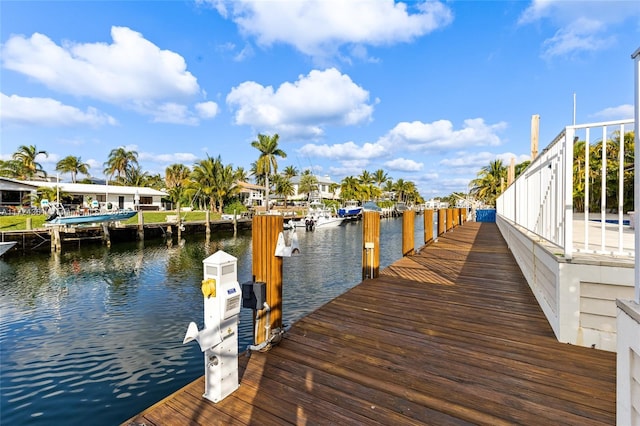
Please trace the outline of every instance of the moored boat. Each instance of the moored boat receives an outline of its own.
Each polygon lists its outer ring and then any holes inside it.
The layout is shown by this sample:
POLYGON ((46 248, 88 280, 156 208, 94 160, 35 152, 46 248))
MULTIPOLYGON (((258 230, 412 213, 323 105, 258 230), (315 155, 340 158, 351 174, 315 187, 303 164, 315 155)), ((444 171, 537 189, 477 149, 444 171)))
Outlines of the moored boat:
POLYGON ((14 241, 8 241, 6 242, 0 242, 0 257, 15 245, 18 243, 14 241))
POLYGON ((344 206, 338 209, 338 216, 348 218, 356 217, 362 214, 363 208, 359 205, 357 201, 353 200, 348 200, 350 201, 346 201, 344 206))
POLYGON ((87 214, 80 214, 74 215, 69 213, 63 206, 58 203, 52 203, 48 209, 48 216, 45 221, 45 226, 64 225, 86 225, 96 223, 121 221, 126 220, 136 215, 138 211, 128 210, 99 211, 87 214))
POLYGON ((336 216, 329 208, 324 206, 320 201, 316 200, 311 203, 307 214, 303 219, 293 222, 294 226, 299 227, 303 227, 309 230, 314 230, 320 228, 328 228, 341 226, 345 219, 346 218, 336 216))

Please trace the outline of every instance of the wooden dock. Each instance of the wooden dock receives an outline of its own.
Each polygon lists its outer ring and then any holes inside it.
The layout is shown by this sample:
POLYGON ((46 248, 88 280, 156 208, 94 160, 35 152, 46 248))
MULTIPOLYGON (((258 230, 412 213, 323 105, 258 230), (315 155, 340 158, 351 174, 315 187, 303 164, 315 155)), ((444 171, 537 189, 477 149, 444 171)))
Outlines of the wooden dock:
POLYGON ((468 223, 449 232, 418 253, 400 260, 382 271, 379 278, 365 281, 294 324, 281 343, 266 353, 253 353, 250 358, 242 357, 240 389, 218 404, 203 399, 204 383, 202 377, 123 424, 127 425, 298 424, 367 424, 500 425, 515 424, 538 425, 614 425, 616 418, 616 353, 558 343, 556 338, 494 223, 468 223))

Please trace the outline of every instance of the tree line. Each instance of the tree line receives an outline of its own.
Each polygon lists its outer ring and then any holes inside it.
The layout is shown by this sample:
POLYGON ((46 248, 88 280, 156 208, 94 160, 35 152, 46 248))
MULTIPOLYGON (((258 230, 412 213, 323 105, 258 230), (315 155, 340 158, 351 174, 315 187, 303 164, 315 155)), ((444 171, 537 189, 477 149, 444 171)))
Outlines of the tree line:
MULTIPOLYGON (((177 208, 188 205, 200 209, 208 209, 222 213, 225 207, 232 205, 238 212, 244 209, 239 200, 240 182, 249 182, 251 176, 256 184, 271 189, 266 191, 265 204, 268 209, 270 193, 284 199, 285 206, 290 196, 304 194, 308 199, 319 192, 318 180, 309 169, 300 171, 294 166, 288 166, 278 173, 278 158, 286 158, 286 153, 278 146, 279 134, 269 135, 260 134, 250 145, 259 152, 258 158, 252 163, 249 171, 231 164, 224 164, 220 156, 206 158, 195 162, 192 167, 177 163, 166 167, 164 176, 143 171, 139 165, 137 152, 120 147, 111 150, 105 163, 103 171, 109 185, 142 186, 165 191, 177 208), (291 178, 300 176, 297 194, 291 178)), ((347 176, 339 183, 332 184, 329 189, 335 196, 339 188, 341 200, 378 201, 391 198, 411 204, 419 204, 424 202, 413 182, 400 179, 393 181, 384 170, 379 169, 372 173, 365 170, 358 176, 347 176)), ((22 145, 7 162, 0 160, 0 176, 23 180, 46 178, 48 174, 37 160, 38 156, 48 156, 47 151, 39 150, 33 145, 22 145)), ((55 171, 70 174, 72 183, 94 183, 89 171, 91 166, 77 156, 69 155, 56 163, 55 171)))

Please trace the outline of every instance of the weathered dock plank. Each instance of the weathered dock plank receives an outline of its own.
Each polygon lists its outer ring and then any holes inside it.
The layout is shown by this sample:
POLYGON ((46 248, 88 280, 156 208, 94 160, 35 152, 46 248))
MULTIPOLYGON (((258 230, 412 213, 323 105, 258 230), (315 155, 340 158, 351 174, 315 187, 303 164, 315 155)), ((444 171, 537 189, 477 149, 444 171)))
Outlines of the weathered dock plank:
POLYGON ((202 398, 204 384, 201 378, 125 423, 154 425, 173 424, 411 424, 456 425, 548 424, 615 425, 615 354, 558 342, 507 247, 494 224, 469 223, 446 234, 416 254, 402 259, 382 271, 379 278, 365 281, 294 324, 282 342, 267 353, 253 353, 249 359, 242 358, 241 387, 224 401, 214 404, 202 398))

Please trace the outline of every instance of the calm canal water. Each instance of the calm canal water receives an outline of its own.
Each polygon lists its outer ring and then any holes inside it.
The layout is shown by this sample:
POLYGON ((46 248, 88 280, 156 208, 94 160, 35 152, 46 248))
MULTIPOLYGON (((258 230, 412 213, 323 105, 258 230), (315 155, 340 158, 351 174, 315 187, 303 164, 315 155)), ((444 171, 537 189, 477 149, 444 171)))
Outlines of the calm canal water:
MULTIPOLYGON (((169 246, 162 241, 117 244, 109 249, 98 245, 87 245, 75 250, 66 249, 62 254, 38 254, 0 259, 0 425, 114 425, 122 422, 204 374, 202 355, 196 343, 182 345, 188 322, 195 321, 201 329, 203 325, 203 298, 200 288, 203 269, 202 260, 220 249, 238 258, 239 282, 251 280, 251 232, 235 235, 231 233, 213 234, 208 244, 202 236, 187 236, 186 240, 169 246)), ((290 324, 361 282, 361 223, 356 222, 334 229, 323 229, 312 232, 297 231, 302 255, 284 259, 283 316, 284 324, 290 324)), ((401 219, 382 219, 381 224, 381 267, 386 267, 401 256, 401 219)), ((243 308, 240 320, 240 351, 252 342, 252 312, 243 308)), ((422 240, 422 220, 416 219, 416 247, 422 240)))

